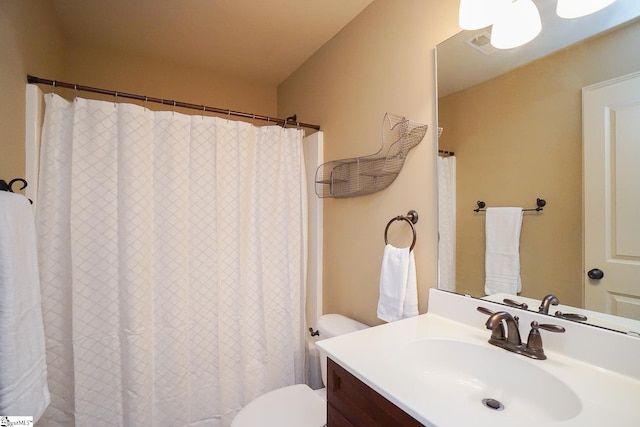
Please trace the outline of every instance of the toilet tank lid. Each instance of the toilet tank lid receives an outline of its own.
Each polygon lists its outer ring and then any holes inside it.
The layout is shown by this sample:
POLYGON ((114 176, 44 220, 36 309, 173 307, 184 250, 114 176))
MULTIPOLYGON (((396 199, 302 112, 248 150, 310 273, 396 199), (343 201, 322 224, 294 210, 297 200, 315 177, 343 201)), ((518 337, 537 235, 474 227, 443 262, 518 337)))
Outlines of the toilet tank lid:
POLYGON ((329 338, 368 328, 368 326, 355 320, 339 314, 326 314, 321 316, 318 320, 317 328, 320 333, 320 338, 329 338))

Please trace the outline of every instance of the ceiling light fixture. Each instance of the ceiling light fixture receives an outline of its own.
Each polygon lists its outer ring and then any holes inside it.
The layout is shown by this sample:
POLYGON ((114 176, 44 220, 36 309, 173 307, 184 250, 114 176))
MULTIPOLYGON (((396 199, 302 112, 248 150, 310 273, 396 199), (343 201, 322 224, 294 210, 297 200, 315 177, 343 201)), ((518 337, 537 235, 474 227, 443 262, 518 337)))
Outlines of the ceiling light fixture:
POLYGON ((558 0, 556 12, 559 17, 570 19, 585 16, 598 11, 612 4, 616 0, 558 0))
POLYGON ((491 40, 491 44, 498 49, 508 49, 520 46, 527 43, 532 40, 540 33, 542 26, 539 12, 532 0, 514 0, 506 6, 501 7, 492 27, 491 40))
MULTIPOLYGON (((460 0, 459 19, 459 26, 466 30, 478 30, 492 25, 491 38, 491 45, 498 49, 508 49, 517 47, 527 43, 535 38, 540 32, 542 28, 540 14, 533 0, 460 0)), ((569 19, 585 16, 598 11, 612 4, 616 0, 557 0, 556 12, 559 17, 569 19)))

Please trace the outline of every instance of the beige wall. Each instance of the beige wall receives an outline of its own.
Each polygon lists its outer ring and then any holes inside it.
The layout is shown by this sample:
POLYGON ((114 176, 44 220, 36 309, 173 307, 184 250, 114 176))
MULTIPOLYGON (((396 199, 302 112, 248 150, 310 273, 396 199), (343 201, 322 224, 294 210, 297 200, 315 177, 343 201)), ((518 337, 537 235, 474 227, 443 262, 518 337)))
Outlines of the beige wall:
MULTIPOLYGON (((381 323, 376 317, 380 268, 384 244, 384 229, 389 219, 414 209, 419 213, 415 251, 421 312, 426 312, 428 288, 437 286, 437 233, 434 128, 434 48, 436 44, 457 32, 457 1, 425 0, 376 0, 371 5, 282 84, 278 90, 278 110, 282 117, 296 112, 303 121, 320 124, 325 134, 325 161, 374 154, 381 146, 381 124, 385 112, 401 114, 412 120, 430 125, 425 139, 411 151, 399 176, 387 189, 370 195, 346 199, 325 199, 324 218, 324 311, 345 314, 369 324, 381 323)), ((390 228, 389 241, 399 246, 409 243, 410 232, 407 226, 397 223, 390 228)))
MULTIPOLYGON (((27 73, 44 78, 169 99, 270 116, 277 115, 277 88, 272 85, 245 81, 177 63, 157 60, 153 58, 134 56, 101 48, 85 46, 67 41, 58 27, 55 12, 46 0, 12 1, 0 1, 0 92, 4 99, 0 106, 0 128, 3 134, 0 143, 0 179, 10 179, 24 176, 25 163, 24 138, 25 83, 27 73)), ((56 93, 73 98, 73 91, 57 89, 56 93)), ((155 109, 170 108, 149 103, 149 108, 155 109)), ((95 94, 81 93, 80 96, 98 98, 95 94)), ((45 92, 52 91, 52 86, 42 86, 45 92)))
MULTIPOLYGON (((253 113, 260 115, 275 116, 277 112, 277 88, 272 85, 252 82, 213 73, 205 69, 148 57, 141 57, 103 48, 73 43, 68 43, 65 65, 64 79, 69 82, 155 97, 253 113)), ((153 109, 169 109, 158 104, 147 106, 153 109)), ((86 97, 97 95, 81 94, 86 97)), ((191 109, 189 114, 195 113, 191 109)))
MULTIPOLYGON (((412 120, 428 124, 430 128, 423 142, 410 152, 402 172, 390 187, 373 195, 341 200, 327 199, 325 204, 324 257, 325 311, 343 313, 370 324, 380 323, 375 317, 384 227, 391 218, 412 209, 419 211, 420 220, 416 226, 418 239, 415 250, 419 286, 420 312, 426 311, 428 288, 436 286, 437 245, 434 122, 434 46, 457 31, 457 0, 377 0, 341 32, 321 49, 277 89, 212 74, 206 71, 146 58, 133 57, 104 49, 94 49, 65 40, 56 27, 53 13, 45 0, 0 3, 3 64, 1 73, 3 93, 11 89, 10 108, 4 107, 0 115, 5 134, 12 135, 13 151, 7 151, 8 142, 2 141, 2 172, 4 176, 24 175, 24 116, 23 85, 26 74, 118 90, 284 117, 296 113, 303 122, 321 124, 325 134, 325 160, 366 155, 377 151, 381 144, 381 124, 385 112, 402 114, 412 120), (39 11, 40 25, 34 25, 29 14, 31 6, 39 11), (9 172, 4 169, 20 163, 9 172)), ((405 244, 409 231, 398 222, 390 231, 390 242, 399 245, 405 244)))
POLYGON ((473 213, 477 200, 484 200, 488 206, 515 206, 534 207, 537 196, 546 199, 548 205, 542 213, 525 213, 521 237, 521 271, 524 295, 541 299, 546 293, 555 293, 563 304, 582 306, 582 182, 581 87, 640 70, 640 55, 635 54, 640 36, 640 22, 620 30, 547 57, 509 73, 439 100, 439 119, 444 131, 440 141, 441 148, 457 152, 457 279, 458 291, 478 296, 483 294, 484 276, 484 214, 473 213))
POLYGON ((63 68, 64 38, 52 20, 53 12, 48 2, 34 1, 2 1, 0 3, 0 92, 2 99, 0 106, 0 127, 2 134, 0 138, 0 179, 9 180, 18 177, 24 177, 25 165, 25 87, 27 74, 59 75, 63 68))

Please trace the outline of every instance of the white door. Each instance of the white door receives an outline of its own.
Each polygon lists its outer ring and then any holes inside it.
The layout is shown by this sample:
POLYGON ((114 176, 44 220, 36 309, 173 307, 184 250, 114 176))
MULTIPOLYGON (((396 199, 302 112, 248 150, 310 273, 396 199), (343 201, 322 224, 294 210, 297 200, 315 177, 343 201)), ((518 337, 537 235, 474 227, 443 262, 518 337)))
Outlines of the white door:
POLYGON ((640 73, 583 88, 584 207, 585 245, 585 308, 598 311, 640 320, 640 73))

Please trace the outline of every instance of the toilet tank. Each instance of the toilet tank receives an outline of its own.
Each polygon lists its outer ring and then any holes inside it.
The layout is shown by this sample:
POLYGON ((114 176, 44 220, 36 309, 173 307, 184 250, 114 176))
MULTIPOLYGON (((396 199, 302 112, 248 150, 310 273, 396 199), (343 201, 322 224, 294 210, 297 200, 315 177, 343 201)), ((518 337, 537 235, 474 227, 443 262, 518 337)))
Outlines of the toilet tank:
MULTIPOLYGON (((339 314, 327 314, 322 316, 318 320, 317 329, 319 332, 319 339, 326 339, 358 331, 370 327, 355 320, 339 314)), ((327 356, 325 352, 320 349, 320 361, 322 376, 322 382, 326 388, 327 356)))

